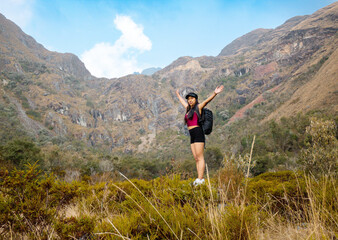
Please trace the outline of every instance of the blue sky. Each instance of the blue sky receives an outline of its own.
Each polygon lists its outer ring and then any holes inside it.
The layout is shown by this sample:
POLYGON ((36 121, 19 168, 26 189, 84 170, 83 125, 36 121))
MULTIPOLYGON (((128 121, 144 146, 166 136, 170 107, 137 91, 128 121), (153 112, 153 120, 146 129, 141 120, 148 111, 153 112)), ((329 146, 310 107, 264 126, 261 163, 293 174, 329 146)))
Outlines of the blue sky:
POLYGON ((257 28, 274 28, 284 23, 287 19, 299 15, 311 14, 321 8, 336 1, 330 0, 222 0, 148 0, 7 0, 1 0, 0 12, 18 25, 27 33, 48 49, 53 51, 74 53, 82 60, 93 75, 99 77, 118 77, 135 72, 139 72, 148 67, 165 67, 181 56, 217 56, 226 45, 237 38, 257 28))

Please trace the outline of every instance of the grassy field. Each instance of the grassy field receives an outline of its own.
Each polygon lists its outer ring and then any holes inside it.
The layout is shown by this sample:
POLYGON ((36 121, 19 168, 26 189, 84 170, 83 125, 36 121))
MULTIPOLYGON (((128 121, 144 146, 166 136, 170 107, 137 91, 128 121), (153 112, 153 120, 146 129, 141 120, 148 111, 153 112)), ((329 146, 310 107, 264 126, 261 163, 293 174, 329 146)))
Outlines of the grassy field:
POLYGON ((216 148, 208 148, 204 155, 209 156, 210 172, 207 168, 205 185, 193 187, 191 175, 184 174, 184 169, 194 173, 193 165, 177 165, 173 158, 172 169, 165 161, 140 159, 134 157, 120 158, 102 154, 96 158, 89 154, 78 155, 60 151, 53 147, 45 153, 32 142, 18 139, 0 146, 0 239, 229 239, 338 239, 338 176, 338 147, 336 122, 331 120, 312 118, 298 137, 292 137, 290 128, 283 128, 275 123, 271 125, 275 154, 293 146, 298 152, 293 170, 271 170, 261 173, 254 171, 260 163, 259 156, 272 154, 261 141, 265 138, 255 136, 243 139, 242 144, 246 150, 244 156, 224 155, 216 148), (67 166, 76 166, 79 170, 67 172, 67 166), (101 167, 104 171, 95 171, 101 167))
POLYGON ((30 166, 25 170, 1 171, 0 184, 0 218, 1 222, 0 235, 2 239, 334 239, 338 237, 338 208, 337 177, 323 175, 318 178, 299 172, 286 171, 262 174, 256 177, 250 178, 231 161, 227 161, 222 169, 204 185, 196 187, 191 186, 193 179, 183 180, 176 174, 162 176, 149 181, 125 178, 125 181, 113 182, 108 175, 103 175, 83 181, 63 182, 51 175, 41 175, 36 165, 30 166))

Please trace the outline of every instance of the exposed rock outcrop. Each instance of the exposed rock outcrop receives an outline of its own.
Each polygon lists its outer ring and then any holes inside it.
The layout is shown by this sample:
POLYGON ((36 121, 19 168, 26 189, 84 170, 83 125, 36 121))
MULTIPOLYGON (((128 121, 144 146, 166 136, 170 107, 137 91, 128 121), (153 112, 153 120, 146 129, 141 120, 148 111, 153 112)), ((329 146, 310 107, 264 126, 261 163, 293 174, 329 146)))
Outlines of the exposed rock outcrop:
POLYGON ((155 148, 157 135, 168 128, 182 134, 188 134, 182 120, 185 110, 178 102, 175 92, 178 88, 183 97, 189 92, 198 92, 201 102, 221 83, 225 86, 224 93, 209 105, 223 121, 230 119, 229 123, 245 116, 245 112, 249 110, 256 104, 266 101, 266 94, 289 94, 292 98, 279 107, 276 114, 271 114, 269 118, 275 118, 287 114, 293 114, 297 111, 307 111, 313 109, 326 108, 336 112, 336 100, 337 85, 332 83, 337 80, 337 25, 338 3, 334 3, 310 15, 294 17, 275 29, 257 29, 235 40, 224 48, 218 56, 181 57, 166 67, 149 76, 140 74, 126 76, 114 79, 96 78, 91 75, 77 56, 69 53, 62 54, 49 51, 31 37, 22 32, 20 28, 0 14, 0 88, 11 97, 11 103, 17 107, 19 119, 28 131, 36 135, 42 130, 52 134, 83 140, 90 146, 103 145, 123 152, 146 151, 155 148), (35 111, 41 113, 41 122, 33 120, 27 116, 26 110, 35 111), (233 106, 241 108, 233 117, 233 106), (315 95, 320 97, 314 99, 310 97, 315 95))

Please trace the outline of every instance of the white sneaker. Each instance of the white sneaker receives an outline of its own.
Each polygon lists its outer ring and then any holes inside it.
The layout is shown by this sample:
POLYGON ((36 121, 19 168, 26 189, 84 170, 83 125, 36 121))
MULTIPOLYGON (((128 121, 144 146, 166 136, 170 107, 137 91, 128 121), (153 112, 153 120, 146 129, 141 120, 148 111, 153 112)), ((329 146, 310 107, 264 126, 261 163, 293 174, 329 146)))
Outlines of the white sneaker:
POLYGON ((206 182, 204 181, 206 180, 197 178, 193 183, 194 186, 199 186, 197 185, 203 184, 206 182))
POLYGON ((205 179, 202 179, 200 180, 198 185, 203 184, 205 183, 205 179))

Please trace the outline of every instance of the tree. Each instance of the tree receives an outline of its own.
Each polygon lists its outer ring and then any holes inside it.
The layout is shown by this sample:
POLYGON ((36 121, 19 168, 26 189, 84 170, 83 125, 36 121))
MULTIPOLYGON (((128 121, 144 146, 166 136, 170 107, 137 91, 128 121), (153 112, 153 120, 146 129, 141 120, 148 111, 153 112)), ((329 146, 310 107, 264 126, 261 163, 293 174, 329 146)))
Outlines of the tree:
POLYGON ((338 166, 338 143, 336 135, 337 127, 333 120, 326 120, 314 118, 311 121, 310 125, 306 129, 306 133, 310 136, 306 142, 307 148, 301 151, 300 163, 303 165, 305 171, 311 173, 316 176, 323 174, 337 174, 338 166))
POLYGON ((12 164, 16 167, 22 169, 25 164, 32 163, 39 161, 43 158, 42 157, 40 153, 40 148, 37 146, 32 142, 26 139, 14 139, 5 145, 0 148, 0 161, 6 164, 12 164))

